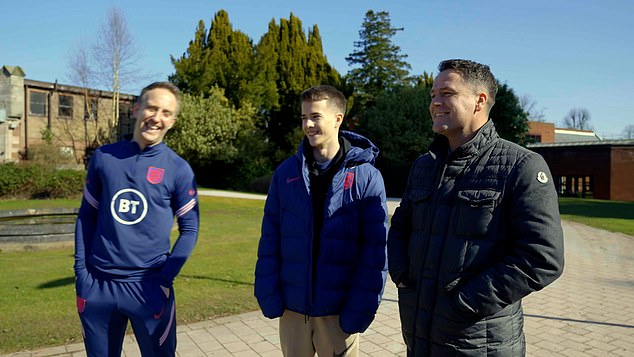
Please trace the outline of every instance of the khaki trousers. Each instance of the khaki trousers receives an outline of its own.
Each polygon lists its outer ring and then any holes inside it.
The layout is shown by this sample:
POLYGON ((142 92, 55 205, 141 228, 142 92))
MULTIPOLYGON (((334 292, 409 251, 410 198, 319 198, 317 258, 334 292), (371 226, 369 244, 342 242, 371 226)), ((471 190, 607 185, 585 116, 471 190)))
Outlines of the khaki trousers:
POLYGON ((348 334, 342 331, 339 325, 339 318, 337 315, 320 317, 308 317, 289 310, 285 310, 279 321, 280 343, 284 356, 291 357, 313 357, 316 352, 318 356, 334 356, 359 357, 359 334, 348 334))

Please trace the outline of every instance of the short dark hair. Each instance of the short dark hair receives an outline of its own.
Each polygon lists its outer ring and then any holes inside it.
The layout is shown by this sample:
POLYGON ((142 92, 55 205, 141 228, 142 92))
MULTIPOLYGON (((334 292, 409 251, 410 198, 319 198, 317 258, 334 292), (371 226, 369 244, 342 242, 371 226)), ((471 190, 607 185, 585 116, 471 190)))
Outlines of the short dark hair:
POLYGON ((158 82, 154 82, 148 85, 142 89, 140 95, 136 98, 136 102, 140 104, 144 99, 144 97, 148 91, 159 88, 161 89, 165 89, 171 92, 175 97, 180 107, 180 91, 173 83, 162 81, 158 82))
POLYGON ((447 70, 453 70, 461 74, 462 77, 465 82, 476 90, 485 90, 489 96, 490 109, 495 104, 495 97, 497 93, 498 89, 497 81, 493 75, 488 65, 481 64, 474 61, 462 59, 450 59, 441 62, 438 67, 439 72, 447 70))
POLYGON ((317 85, 319 86, 314 86, 306 90, 301 93, 301 101, 303 102, 308 101, 312 102, 324 100, 328 100, 328 104, 333 106, 342 113, 345 114, 346 110, 346 101, 345 97, 342 92, 330 85, 317 85))

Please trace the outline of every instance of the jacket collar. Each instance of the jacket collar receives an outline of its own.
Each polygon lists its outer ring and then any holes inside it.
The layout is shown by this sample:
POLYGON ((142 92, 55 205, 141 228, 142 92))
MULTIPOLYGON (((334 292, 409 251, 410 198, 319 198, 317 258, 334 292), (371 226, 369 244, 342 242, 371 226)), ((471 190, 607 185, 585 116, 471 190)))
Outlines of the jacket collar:
POLYGON ((429 147, 429 151, 435 156, 444 157, 450 155, 453 157, 467 157, 475 155, 482 151, 500 138, 495 128, 493 121, 490 118, 476 133, 476 134, 471 140, 457 148, 453 152, 449 153, 449 144, 447 138, 441 135, 437 136, 429 147))
MULTIPOLYGON (((379 153, 379 149, 367 138, 359 134, 349 131, 341 130, 339 134, 340 138, 344 137, 344 144, 347 140, 347 144, 344 160, 344 165, 348 166, 354 163, 358 164, 365 163, 369 163, 373 165, 379 153)), ((309 144, 305 137, 300 144, 297 153, 300 159, 306 160, 305 149, 309 149, 309 144)))

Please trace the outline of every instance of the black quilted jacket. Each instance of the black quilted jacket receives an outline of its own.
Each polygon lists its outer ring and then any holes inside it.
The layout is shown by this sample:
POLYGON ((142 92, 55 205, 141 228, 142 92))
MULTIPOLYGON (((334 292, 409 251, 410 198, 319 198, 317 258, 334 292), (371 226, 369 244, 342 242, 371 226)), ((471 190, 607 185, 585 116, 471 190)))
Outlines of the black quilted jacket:
POLYGON ((389 271, 393 281, 408 286, 399 290, 399 306, 403 333, 409 356, 523 356, 525 352, 521 299, 530 293, 541 289, 560 276, 563 269, 563 236, 560 220, 557 196, 550 172, 542 156, 500 138, 490 119, 472 140, 449 154, 446 138, 438 137, 430 147, 430 151, 417 159, 412 166, 403 198, 392 219, 388 242, 389 271))

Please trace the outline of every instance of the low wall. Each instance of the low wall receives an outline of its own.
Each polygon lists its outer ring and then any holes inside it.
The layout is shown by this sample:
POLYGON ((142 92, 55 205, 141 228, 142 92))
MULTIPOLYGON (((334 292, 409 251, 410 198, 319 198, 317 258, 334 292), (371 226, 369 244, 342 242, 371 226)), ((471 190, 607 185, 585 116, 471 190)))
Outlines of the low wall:
POLYGON ((75 225, 78 209, 76 208, 44 208, 40 209, 12 210, 6 210, 0 211, 0 244, 21 244, 42 243, 66 241, 73 241, 75 225))

